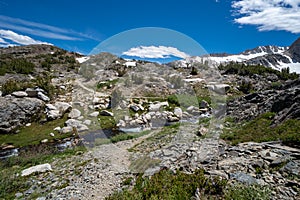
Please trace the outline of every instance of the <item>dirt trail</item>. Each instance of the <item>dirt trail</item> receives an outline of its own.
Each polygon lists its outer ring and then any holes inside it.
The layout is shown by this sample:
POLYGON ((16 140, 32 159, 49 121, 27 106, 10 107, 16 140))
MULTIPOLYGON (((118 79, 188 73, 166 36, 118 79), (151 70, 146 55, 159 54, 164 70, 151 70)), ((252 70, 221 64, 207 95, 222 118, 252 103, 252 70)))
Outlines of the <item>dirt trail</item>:
POLYGON ((76 176, 69 177, 70 182, 68 187, 58 192, 58 196, 53 199, 65 198, 68 199, 103 199, 108 196, 119 188, 124 180, 124 176, 125 177, 131 173, 130 168, 131 163, 130 159, 133 153, 128 151, 128 150, 154 134, 155 131, 151 132, 151 133, 132 140, 123 141, 113 144, 105 144, 97 147, 85 154, 83 159, 88 159, 92 161, 82 168, 80 175, 76 176))

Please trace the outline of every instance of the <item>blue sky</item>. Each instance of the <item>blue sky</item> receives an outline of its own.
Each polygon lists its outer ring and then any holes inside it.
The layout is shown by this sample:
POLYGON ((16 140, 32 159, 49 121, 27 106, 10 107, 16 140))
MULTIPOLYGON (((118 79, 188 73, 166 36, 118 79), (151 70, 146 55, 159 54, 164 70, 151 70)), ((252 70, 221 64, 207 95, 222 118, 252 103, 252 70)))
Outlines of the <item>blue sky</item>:
POLYGON ((237 53, 261 45, 269 45, 288 46, 300 36, 300 0, 284 0, 280 1, 274 0, 241 0, 237 1, 221 0, 187 0, 183 1, 165 0, 138 1, 134 0, 88 0, 82 1, 60 0, 43 1, 39 0, 0 0, 0 45, 4 46, 12 41, 23 44, 47 42, 68 50, 75 51, 87 54, 100 43, 114 35, 127 30, 144 27, 160 27, 174 30, 187 35, 195 40, 209 53, 237 53))

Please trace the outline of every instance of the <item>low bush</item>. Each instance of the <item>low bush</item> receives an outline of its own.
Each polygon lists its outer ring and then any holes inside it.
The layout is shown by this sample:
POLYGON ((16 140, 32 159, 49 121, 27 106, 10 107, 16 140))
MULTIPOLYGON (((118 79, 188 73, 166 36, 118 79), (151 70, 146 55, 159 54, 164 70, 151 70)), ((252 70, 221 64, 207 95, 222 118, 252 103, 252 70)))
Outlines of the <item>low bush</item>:
POLYGON ((168 170, 161 170, 160 172, 154 175, 150 179, 149 177, 145 177, 141 174, 138 176, 135 184, 132 190, 126 189, 121 192, 116 193, 105 199, 109 200, 126 199, 130 200, 137 199, 188 199, 186 200, 192 199, 195 195, 196 191, 200 192, 202 197, 213 198, 217 198, 223 195, 224 190, 227 182, 224 180, 217 178, 212 179, 204 176, 204 170, 198 170, 192 174, 187 174, 180 171, 174 173, 168 170))

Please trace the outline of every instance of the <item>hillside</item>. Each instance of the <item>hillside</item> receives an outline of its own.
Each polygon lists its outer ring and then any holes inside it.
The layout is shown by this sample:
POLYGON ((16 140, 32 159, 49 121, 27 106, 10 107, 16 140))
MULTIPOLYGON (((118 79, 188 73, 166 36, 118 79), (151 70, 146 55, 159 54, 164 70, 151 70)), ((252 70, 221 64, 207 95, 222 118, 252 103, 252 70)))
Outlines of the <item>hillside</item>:
MULTIPOLYGON (((49 45, 37 45, 14 47, 0 49, 1 64, 0 126, 1 161, 0 198, 9 199, 68 199, 72 198, 79 199, 192 199, 212 198, 217 199, 256 199, 258 194, 264 199, 298 199, 300 194, 299 188, 300 150, 299 122, 300 83, 299 75, 284 68, 280 71, 256 63, 248 64, 252 59, 272 55, 290 56, 294 63, 298 62, 296 50, 298 46, 296 41, 290 48, 261 47, 242 53, 244 63, 224 62, 220 65, 211 64, 206 58, 191 58, 166 64, 161 64, 137 60, 125 60, 109 53, 104 53, 86 57, 49 45)), ((228 58, 228 55, 213 58, 228 58)))

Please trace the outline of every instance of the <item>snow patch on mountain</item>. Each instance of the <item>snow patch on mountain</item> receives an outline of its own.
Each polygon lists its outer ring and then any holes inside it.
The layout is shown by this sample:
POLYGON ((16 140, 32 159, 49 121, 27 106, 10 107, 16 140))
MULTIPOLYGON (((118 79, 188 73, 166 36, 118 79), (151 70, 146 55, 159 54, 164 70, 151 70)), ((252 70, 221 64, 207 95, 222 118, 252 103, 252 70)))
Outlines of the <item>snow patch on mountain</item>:
POLYGON ((90 59, 91 58, 87 56, 85 57, 76 58, 76 59, 79 63, 83 63, 90 59))
POLYGON ((212 60, 216 65, 229 63, 232 62, 244 63, 248 65, 257 64, 261 64, 266 66, 271 67, 277 70, 282 70, 280 69, 289 67, 290 68, 290 72, 293 72, 300 73, 300 66, 299 62, 295 62, 290 55, 289 51, 289 47, 267 46, 260 46, 254 49, 248 50, 247 50, 239 54, 230 55, 226 56, 213 56, 207 57, 207 59, 212 60))

